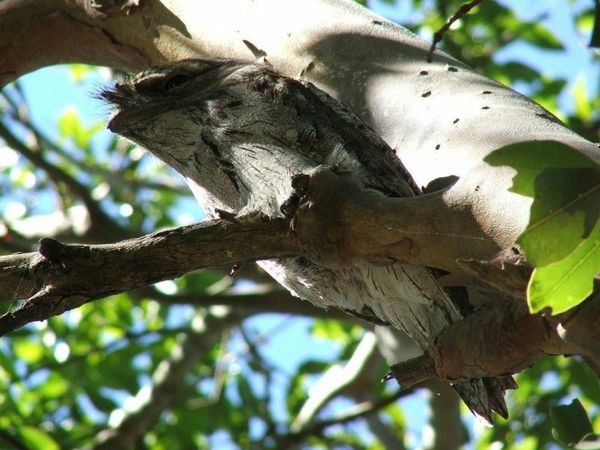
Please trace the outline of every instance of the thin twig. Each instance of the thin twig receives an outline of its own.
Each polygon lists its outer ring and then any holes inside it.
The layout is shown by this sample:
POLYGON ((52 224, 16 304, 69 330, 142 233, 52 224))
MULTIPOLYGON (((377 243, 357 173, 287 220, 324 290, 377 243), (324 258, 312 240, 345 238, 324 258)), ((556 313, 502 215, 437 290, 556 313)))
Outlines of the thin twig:
POLYGON ((23 143, 6 127, 4 123, 0 123, 0 137, 11 147, 20 153, 33 164, 46 172, 51 179, 65 184, 73 195, 78 197, 82 201, 89 213, 92 223, 92 227, 96 227, 104 231, 110 230, 111 235, 123 238, 132 236, 131 232, 124 229, 120 226, 107 214, 102 210, 96 201, 92 197, 89 189, 64 171, 44 159, 40 152, 36 152, 29 148, 23 143))
POLYGON ((357 404, 353 406, 344 414, 333 418, 315 422, 309 426, 297 432, 279 436, 277 440, 279 444, 277 448, 291 448, 310 436, 318 436, 322 434, 323 430, 331 426, 344 424, 375 413, 393 403, 399 399, 412 394, 415 390, 413 389, 399 391, 392 395, 375 401, 369 401, 357 404))
POLYGON ((469 2, 462 5, 458 10, 439 30, 435 32, 432 43, 429 50, 427 58, 427 62, 431 62, 433 57, 433 53, 438 45, 442 40, 444 35, 449 29, 453 24, 453 23, 462 18, 472 9, 482 2, 484 0, 473 0, 469 2))
POLYGON ((180 392, 186 385, 185 380, 196 363, 207 354, 223 335, 223 331, 239 322, 243 318, 234 314, 229 314, 222 318, 198 313, 197 317, 202 321, 204 326, 199 330, 192 329, 180 336, 177 347, 171 351, 171 356, 160 363, 154 372, 151 393, 141 400, 138 408, 127 415, 121 423, 115 428, 108 428, 97 434, 97 440, 90 449, 97 450, 123 450, 128 449, 156 423, 165 409, 169 408, 178 398, 180 392))

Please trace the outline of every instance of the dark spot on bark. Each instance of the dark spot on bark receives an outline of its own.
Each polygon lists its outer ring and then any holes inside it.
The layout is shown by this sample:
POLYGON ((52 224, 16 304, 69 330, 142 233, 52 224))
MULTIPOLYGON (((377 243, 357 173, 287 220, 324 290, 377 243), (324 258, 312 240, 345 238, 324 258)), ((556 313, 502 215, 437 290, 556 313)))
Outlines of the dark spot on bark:
POLYGON ((254 44, 249 41, 244 39, 242 41, 246 47, 250 50, 256 59, 263 57, 265 57, 267 54, 264 50, 260 49, 254 45, 254 44))
POLYGON ((448 71, 451 72, 458 72, 458 68, 451 66, 449 68, 448 66, 448 71))
POLYGON ((303 76, 314 69, 315 65, 315 63, 316 62, 312 61, 311 62, 310 61, 304 69, 303 68, 300 74, 301 78, 303 76))
POLYGON ((431 95, 431 91, 428 91, 424 93, 421 96, 424 98, 429 97, 431 95))
POLYGON ((435 150, 439 150, 440 148, 440 144, 438 144, 435 146, 435 150))
POLYGON ((482 92, 482 94, 487 95, 492 94, 492 91, 486 90, 482 92))
POLYGON ((377 25, 381 25, 384 24, 380 21, 378 20, 374 20, 373 19, 372 24, 377 25))
POLYGON ((457 118, 453 121, 453 125, 454 124, 458 123, 460 119, 458 118, 457 118))
POLYGON ((480 109, 485 110, 487 110, 491 108, 488 106, 484 106, 480 109))
POLYGON ((428 75, 428 71, 423 70, 421 71, 420 71, 419 75, 423 76, 428 75))
POLYGON ((480 187, 478 184, 475 188, 475 192, 478 192, 480 188, 480 187))

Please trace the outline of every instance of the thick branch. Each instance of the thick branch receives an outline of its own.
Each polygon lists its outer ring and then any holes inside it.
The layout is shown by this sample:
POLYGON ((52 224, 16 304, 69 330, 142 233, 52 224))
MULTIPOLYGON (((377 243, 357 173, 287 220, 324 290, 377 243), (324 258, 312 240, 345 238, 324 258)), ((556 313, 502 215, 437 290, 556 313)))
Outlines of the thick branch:
POLYGON ((55 240, 45 239, 40 242, 40 253, 17 254, 0 258, 0 298, 9 301, 19 298, 30 297, 17 309, 0 317, 0 336, 32 321, 42 320, 79 306, 89 301, 151 284, 155 282, 180 276, 187 272, 210 266, 238 263, 244 261, 297 255, 301 253, 289 235, 287 222, 282 220, 265 220, 255 217, 241 219, 235 222, 220 220, 159 232, 114 244, 96 245, 64 245, 55 240))
POLYGON ((0 70, 0 87, 25 73, 48 65, 71 62, 86 62, 92 64, 105 65, 126 70, 136 70, 148 64, 148 60, 137 49, 119 44, 99 26, 93 26, 80 19, 86 17, 90 23, 99 21, 100 17, 94 17, 93 12, 84 6, 93 2, 78 0, 69 3, 61 0, 49 0, 42 2, 31 0, 7 0, 0 3, 0 58, 3 62, 3 66, 0 70), (74 15, 80 16, 77 20, 74 15))
POLYGON ((582 355, 593 367, 600 359, 600 352, 598 348, 599 332, 598 321, 600 305, 599 295, 595 294, 583 304, 571 311, 554 317, 546 317, 542 314, 528 315, 520 303, 496 305, 492 308, 483 308, 468 316, 463 320, 453 324, 441 333, 427 355, 394 365, 391 374, 403 387, 409 387, 427 378, 438 377, 454 381, 459 381, 470 378, 511 375, 518 372, 533 364, 536 360, 545 355, 582 355))
POLYGON ((294 218, 293 227, 298 239, 309 255, 326 264, 330 260, 336 264, 341 260, 349 263, 361 259, 376 263, 385 263, 400 261, 453 271, 460 270, 456 260, 471 258, 483 261, 494 256, 506 242, 496 242, 493 236, 484 232, 469 210, 450 203, 443 191, 431 194, 407 198, 389 198, 364 188, 350 175, 339 175, 328 169, 323 168, 316 171, 310 176, 303 201, 294 218))

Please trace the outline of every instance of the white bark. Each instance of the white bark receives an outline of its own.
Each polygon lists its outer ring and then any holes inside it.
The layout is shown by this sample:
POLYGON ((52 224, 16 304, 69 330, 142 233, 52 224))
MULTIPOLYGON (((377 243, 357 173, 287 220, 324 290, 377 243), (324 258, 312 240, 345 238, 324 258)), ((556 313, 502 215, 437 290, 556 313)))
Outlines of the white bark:
POLYGON ((199 44, 201 54, 206 57, 255 58, 245 40, 264 53, 263 57, 278 70, 310 80, 350 106, 373 126, 396 151, 418 183, 424 186, 435 178, 453 175, 461 178, 444 197, 448 203, 472 209, 483 230, 503 247, 510 246, 527 225, 531 199, 508 191, 515 170, 504 167, 492 167, 482 160, 493 150, 512 143, 530 140, 556 140, 572 146, 599 162, 598 148, 555 121, 547 111, 527 98, 477 73, 445 54, 437 51, 432 63, 425 62, 429 45, 401 27, 385 20, 350 1, 340 0, 283 1, 279 0, 230 0, 203 4, 196 2, 174 1, 166 2, 171 10, 184 20, 192 39, 199 44))

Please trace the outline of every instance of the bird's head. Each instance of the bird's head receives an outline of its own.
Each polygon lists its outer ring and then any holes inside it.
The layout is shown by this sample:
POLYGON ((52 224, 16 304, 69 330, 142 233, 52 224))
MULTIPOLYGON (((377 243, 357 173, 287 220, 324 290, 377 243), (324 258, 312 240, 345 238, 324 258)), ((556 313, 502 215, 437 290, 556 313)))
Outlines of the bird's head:
POLYGON ((202 146, 201 137, 203 130, 209 128, 214 129, 219 127, 232 103, 238 107, 243 100, 235 99, 231 87, 240 82, 242 73, 254 70, 259 70, 260 66, 249 65, 238 61, 200 60, 183 60, 172 64, 152 68, 100 92, 100 97, 115 109, 108 122, 109 129, 142 146, 181 172, 185 171, 185 166, 199 146, 202 146))
POLYGON ((219 208, 237 210, 266 185, 283 184, 289 188, 288 175, 298 167, 298 157, 291 151, 297 142, 302 119, 295 109, 282 104, 288 84, 298 82, 273 72, 267 66, 232 60, 184 60, 168 65, 149 69, 100 93, 100 98, 108 102, 115 110, 108 122, 108 128, 145 148, 209 193, 219 208))

